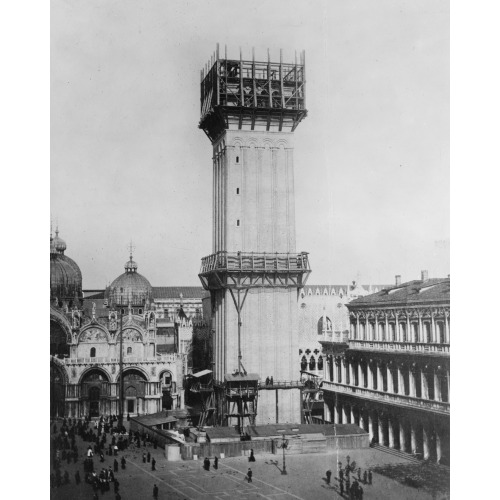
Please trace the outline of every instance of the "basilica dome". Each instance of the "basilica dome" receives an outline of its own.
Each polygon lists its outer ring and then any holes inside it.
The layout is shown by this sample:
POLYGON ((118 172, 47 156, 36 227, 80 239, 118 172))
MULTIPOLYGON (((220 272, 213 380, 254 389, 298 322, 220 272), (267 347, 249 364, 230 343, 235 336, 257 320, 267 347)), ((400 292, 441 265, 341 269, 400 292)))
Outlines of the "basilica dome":
POLYGON ((125 272, 113 281, 106 291, 105 297, 108 299, 110 307, 117 306, 127 307, 129 305, 137 307, 144 307, 147 301, 152 301, 152 287, 149 281, 143 276, 137 272, 137 263, 133 261, 131 254, 130 259, 125 264, 125 272))
POLYGON ((76 297, 82 299, 82 275, 79 267, 76 262, 64 254, 66 247, 66 243, 59 236, 58 230, 56 230, 56 236, 50 238, 50 287, 51 299, 57 298, 60 301, 67 300, 72 301, 76 297))

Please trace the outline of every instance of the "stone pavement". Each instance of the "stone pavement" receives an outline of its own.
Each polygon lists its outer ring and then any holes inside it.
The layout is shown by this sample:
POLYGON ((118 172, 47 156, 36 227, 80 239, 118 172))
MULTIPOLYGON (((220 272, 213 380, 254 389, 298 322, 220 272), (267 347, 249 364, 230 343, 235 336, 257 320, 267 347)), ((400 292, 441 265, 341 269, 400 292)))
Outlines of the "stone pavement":
MULTIPOLYGON (((203 456, 199 461, 166 462, 162 449, 143 448, 122 452, 127 461, 126 471, 120 468, 116 476, 120 483, 120 493, 123 500, 136 500, 152 498, 153 484, 157 484, 159 488, 159 499, 180 500, 216 499, 220 500, 239 499, 257 499, 280 500, 302 499, 307 500, 340 499, 335 473, 337 459, 345 465, 347 454, 363 469, 383 465, 393 466, 409 464, 406 460, 374 449, 360 450, 343 450, 339 453, 298 455, 286 456, 287 475, 281 475, 282 455, 256 455, 256 462, 249 463, 247 457, 227 458, 219 461, 219 470, 213 470, 213 459, 209 473, 203 469, 203 456), (156 460, 156 471, 151 471, 151 464, 142 462, 142 454, 146 449, 156 460), (245 478, 249 465, 253 472, 253 483, 248 483, 245 478), (332 470, 332 485, 326 485, 326 473, 328 469, 332 470)), ((449 498, 449 493, 434 494, 404 485, 387 476, 373 473, 373 485, 363 485, 365 499, 398 500, 407 499, 440 500, 449 498)), ((62 465, 62 472, 68 470, 72 484, 52 489, 51 500, 67 500, 93 499, 92 487, 84 482, 77 487, 74 483, 74 473, 78 467, 83 478, 83 458, 76 464, 62 465)), ((106 455, 104 464, 94 459, 96 471, 111 464, 114 458, 106 455)), ((87 445, 77 437, 77 443, 81 456, 87 445)), ((98 497, 114 500, 113 488, 109 491, 98 497)), ((120 462, 122 453, 117 457, 120 462)))

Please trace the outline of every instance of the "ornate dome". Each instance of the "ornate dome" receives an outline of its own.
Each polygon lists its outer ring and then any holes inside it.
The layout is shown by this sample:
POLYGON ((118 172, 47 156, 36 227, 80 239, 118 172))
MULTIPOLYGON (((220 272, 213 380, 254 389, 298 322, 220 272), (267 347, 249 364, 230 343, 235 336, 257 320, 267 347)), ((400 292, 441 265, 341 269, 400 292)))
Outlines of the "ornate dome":
POLYGON ((50 246, 50 287, 51 299, 56 298, 60 301, 65 300, 73 300, 75 297, 82 298, 82 275, 80 269, 74 260, 64 255, 66 244, 62 239, 58 237, 58 232, 57 230, 55 239, 51 235, 50 246))
POLYGON ((109 302, 110 306, 118 306, 127 307, 127 305, 144 307, 147 300, 152 301, 152 287, 149 281, 143 276, 137 272, 137 263, 133 261, 131 253, 129 261, 125 262, 125 272, 113 281, 106 291, 105 295, 109 302))

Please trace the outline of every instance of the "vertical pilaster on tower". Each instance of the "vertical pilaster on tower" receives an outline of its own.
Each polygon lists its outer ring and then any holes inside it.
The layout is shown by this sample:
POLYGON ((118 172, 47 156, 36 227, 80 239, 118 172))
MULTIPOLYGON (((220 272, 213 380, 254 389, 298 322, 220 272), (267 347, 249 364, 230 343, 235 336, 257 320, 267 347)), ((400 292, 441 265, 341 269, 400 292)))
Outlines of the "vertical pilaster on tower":
POLYGON ((296 303, 299 289, 304 286, 310 271, 308 253, 296 251, 293 158, 293 132, 307 113, 305 106, 305 54, 301 53, 300 62, 284 63, 281 52, 279 63, 272 62, 269 51, 266 62, 255 61, 253 52, 251 60, 237 59, 221 59, 218 48, 214 59, 202 74, 201 89, 201 119, 199 124, 213 144, 213 254, 203 258, 199 277, 204 287, 211 292, 215 327, 214 350, 214 380, 221 388, 218 394, 226 399, 220 406, 220 422, 232 423, 238 408, 238 426, 244 426, 244 416, 252 423, 273 423, 279 417, 280 422, 300 422, 301 409, 299 365, 295 362, 298 350, 298 324, 296 303), (249 391, 256 377, 262 379, 273 377, 275 390, 259 391, 259 412, 256 419, 257 394, 246 395, 246 401, 237 401, 243 384, 249 391))

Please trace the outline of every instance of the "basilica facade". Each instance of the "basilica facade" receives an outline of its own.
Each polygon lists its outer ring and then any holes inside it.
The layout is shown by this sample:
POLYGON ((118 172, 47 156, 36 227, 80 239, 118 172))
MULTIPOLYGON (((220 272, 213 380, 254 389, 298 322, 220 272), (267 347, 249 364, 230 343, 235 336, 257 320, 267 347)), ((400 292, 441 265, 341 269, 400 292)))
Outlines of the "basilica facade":
POLYGON ((124 414, 143 414, 184 407, 183 380, 188 371, 189 343, 192 336, 193 321, 180 311, 165 318, 163 310, 159 313, 153 298, 153 288, 147 279, 137 272, 138 267, 131 255, 125 266, 125 272, 116 278, 105 291, 102 298, 85 298, 82 289, 82 274, 77 264, 65 254, 66 244, 57 234, 50 241, 50 350, 51 416, 80 417, 86 415, 119 414, 122 399, 124 414))

